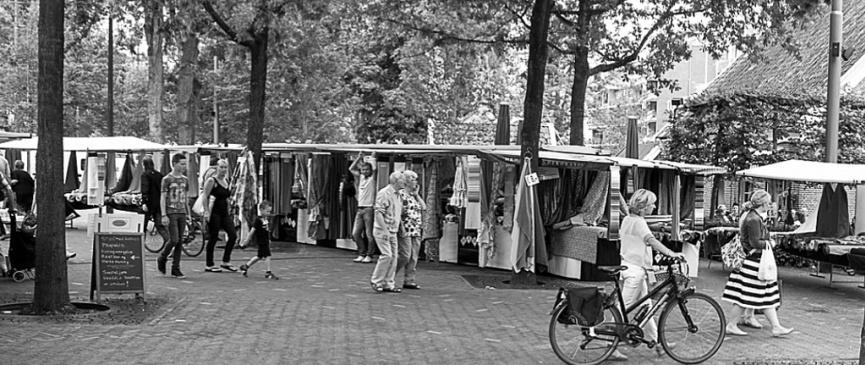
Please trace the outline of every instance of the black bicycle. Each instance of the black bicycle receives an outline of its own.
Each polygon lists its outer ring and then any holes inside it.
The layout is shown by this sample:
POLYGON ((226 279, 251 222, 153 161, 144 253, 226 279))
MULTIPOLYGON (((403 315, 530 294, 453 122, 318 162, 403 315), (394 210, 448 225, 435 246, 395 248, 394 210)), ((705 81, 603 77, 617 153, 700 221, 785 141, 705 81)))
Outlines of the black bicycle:
POLYGON ((659 264, 668 266, 666 270, 658 274, 667 276, 653 287, 647 295, 626 308, 616 275, 628 266, 598 266, 600 270, 608 272, 615 280, 615 292, 606 298, 603 309, 604 321, 595 326, 583 326, 573 321, 563 320, 561 316, 567 316, 567 299, 561 300, 553 310, 549 328, 549 338, 555 354, 567 364, 598 364, 610 357, 622 341, 635 348, 645 343, 650 349, 658 344, 654 341, 646 339, 642 328, 662 308, 658 322, 658 340, 667 354, 676 361, 687 364, 696 364, 708 360, 720 349, 725 333, 726 319, 719 304, 707 294, 696 293, 683 269, 682 259, 665 258, 659 264), (657 298, 651 307, 642 303, 653 298, 657 298))
MULTIPOLYGON (((194 214, 187 219, 187 223, 181 238, 181 248, 186 255, 190 257, 197 257, 203 252, 205 245, 207 233, 206 226, 203 222, 203 217, 194 214)), ((149 252, 156 253, 160 252, 164 248, 165 243, 162 237, 158 232, 152 218, 145 221, 143 230, 145 233, 145 247, 149 252)))

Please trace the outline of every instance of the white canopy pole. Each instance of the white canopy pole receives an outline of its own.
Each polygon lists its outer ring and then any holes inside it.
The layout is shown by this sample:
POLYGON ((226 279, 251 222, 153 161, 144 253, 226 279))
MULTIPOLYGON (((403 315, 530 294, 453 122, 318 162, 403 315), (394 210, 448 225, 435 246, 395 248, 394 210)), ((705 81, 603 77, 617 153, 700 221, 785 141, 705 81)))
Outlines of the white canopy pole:
POLYGON ((854 235, 857 235, 862 232, 865 232, 865 185, 856 185, 855 215, 854 228, 855 228, 854 235))

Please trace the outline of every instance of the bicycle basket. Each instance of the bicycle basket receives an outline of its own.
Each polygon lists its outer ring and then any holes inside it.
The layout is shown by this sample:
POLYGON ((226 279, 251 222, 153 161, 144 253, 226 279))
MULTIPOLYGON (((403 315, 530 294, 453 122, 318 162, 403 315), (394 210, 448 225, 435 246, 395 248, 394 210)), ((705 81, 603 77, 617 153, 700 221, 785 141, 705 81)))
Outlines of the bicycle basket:
MULTIPOLYGON (((677 287, 681 290, 687 289, 690 282, 690 278, 678 271, 679 270, 674 269, 673 276, 674 276, 677 287)), ((669 277, 669 273, 665 270, 656 273, 657 284, 664 282, 669 277)))
POLYGON ((603 311, 605 302, 607 297, 601 289, 596 287, 588 287, 584 288, 578 288, 560 289, 560 293, 564 292, 567 308, 557 320, 561 323, 570 324, 577 324, 588 327, 600 324, 604 319, 603 311))

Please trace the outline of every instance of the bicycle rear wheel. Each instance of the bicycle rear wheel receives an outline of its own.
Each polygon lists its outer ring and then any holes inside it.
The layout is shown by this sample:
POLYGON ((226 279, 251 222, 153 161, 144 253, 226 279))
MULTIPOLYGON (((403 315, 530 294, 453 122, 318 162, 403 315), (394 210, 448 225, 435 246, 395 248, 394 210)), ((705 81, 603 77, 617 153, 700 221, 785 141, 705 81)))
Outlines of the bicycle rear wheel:
POLYGON ((567 306, 562 306, 553 313, 549 326, 549 339, 554 352, 561 360, 570 365, 585 364, 598 364, 607 359, 615 350, 620 340, 618 336, 614 335, 617 324, 622 322, 622 317, 619 310, 613 306, 604 310, 604 321, 595 328, 595 335, 591 334, 588 327, 584 327, 577 324, 562 324, 558 319, 567 308, 567 306))
POLYGON ((726 320, 719 304, 709 296, 701 293, 691 293, 678 300, 672 300, 666 307, 660 316, 658 332, 659 340, 666 352, 672 359, 685 364, 695 364, 704 362, 713 356, 719 349, 723 342, 726 320))
POLYGON ((146 250, 152 253, 158 253, 164 248, 165 242, 162 236, 157 231, 154 223, 150 221, 146 221, 144 229, 144 245, 146 250), (148 228, 148 223, 150 223, 150 228, 148 228))
POLYGON ((203 251, 205 246, 206 228, 197 220, 191 220, 187 225, 186 231, 182 241, 182 249, 187 256, 192 257, 198 257, 203 251))

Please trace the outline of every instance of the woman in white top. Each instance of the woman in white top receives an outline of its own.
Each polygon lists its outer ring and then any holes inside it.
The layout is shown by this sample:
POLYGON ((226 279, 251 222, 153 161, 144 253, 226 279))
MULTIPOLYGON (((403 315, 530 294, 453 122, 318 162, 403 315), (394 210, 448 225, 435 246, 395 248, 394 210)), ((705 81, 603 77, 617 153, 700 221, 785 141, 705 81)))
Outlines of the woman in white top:
MULTIPOLYGON (((629 213, 622 221, 620 230, 622 265, 627 266, 628 270, 622 271, 622 296, 626 307, 648 294, 647 275, 647 269, 651 268, 653 262, 652 248, 665 255, 672 257, 684 258, 683 254, 674 252, 665 246, 653 236, 644 217, 654 211, 657 199, 655 194, 645 189, 638 189, 631 197, 629 203, 629 213)), ((646 324, 645 331, 646 339, 657 341, 657 327, 653 318, 646 324)), ((647 300, 643 305, 651 305, 651 300, 647 300)), ((660 351, 660 346, 655 348, 660 351)))

